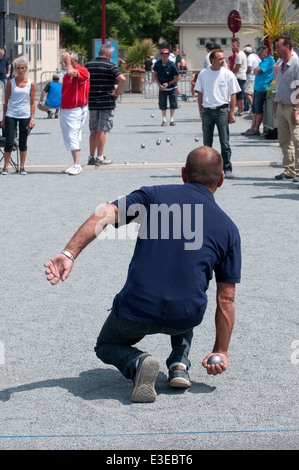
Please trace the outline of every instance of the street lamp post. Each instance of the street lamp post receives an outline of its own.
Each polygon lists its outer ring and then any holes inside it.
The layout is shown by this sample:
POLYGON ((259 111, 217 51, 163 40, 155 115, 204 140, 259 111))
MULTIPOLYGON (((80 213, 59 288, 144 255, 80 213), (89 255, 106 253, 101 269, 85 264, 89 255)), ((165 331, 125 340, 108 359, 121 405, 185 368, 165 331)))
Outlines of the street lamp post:
POLYGON ((105 44, 106 39, 105 37, 106 33, 105 28, 106 30, 105 19, 105 0, 102 0, 102 44, 105 44))

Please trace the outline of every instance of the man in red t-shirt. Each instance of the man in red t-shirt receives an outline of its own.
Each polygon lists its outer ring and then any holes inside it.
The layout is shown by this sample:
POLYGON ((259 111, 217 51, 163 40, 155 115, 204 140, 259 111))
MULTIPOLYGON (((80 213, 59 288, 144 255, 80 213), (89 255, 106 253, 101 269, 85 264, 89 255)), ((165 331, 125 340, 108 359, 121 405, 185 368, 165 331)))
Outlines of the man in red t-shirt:
POLYGON ((80 154, 82 135, 82 130, 88 111, 88 99, 90 84, 90 80, 89 71, 78 63, 78 55, 71 51, 63 54, 62 61, 66 68, 66 72, 64 76, 62 88, 60 121, 64 142, 67 150, 71 151, 74 162, 73 166, 63 171, 71 175, 76 175, 82 172, 82 167, 80 163, 80 154))

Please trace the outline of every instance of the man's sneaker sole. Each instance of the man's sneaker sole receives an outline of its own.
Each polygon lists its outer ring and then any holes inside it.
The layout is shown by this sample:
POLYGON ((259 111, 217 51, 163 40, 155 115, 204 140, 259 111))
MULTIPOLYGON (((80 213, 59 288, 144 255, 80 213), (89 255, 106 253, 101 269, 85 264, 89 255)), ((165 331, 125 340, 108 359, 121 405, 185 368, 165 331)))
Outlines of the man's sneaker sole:
POLYGON ((137 370, 135 381, 135 387, 132 394, 131 398, 133 402, 144 403, 154 402, 157 395, 155 389, 155 383, 157 376, 159 372, 159 362, 155 357, 151 356, 147 356, 142 362, 142 356, 140 359, 141 363, 137 370))

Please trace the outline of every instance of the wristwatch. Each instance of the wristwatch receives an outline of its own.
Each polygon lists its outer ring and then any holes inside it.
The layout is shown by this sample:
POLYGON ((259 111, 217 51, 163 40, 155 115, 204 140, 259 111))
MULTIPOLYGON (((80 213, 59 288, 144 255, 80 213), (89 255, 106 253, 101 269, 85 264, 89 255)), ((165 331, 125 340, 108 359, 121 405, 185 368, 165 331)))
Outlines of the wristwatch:
POLYGON ((62 254, 63 254, 67 257, 74 262, 75 260, 74 256, 68 251, 64 250, 63 249, 62 254))

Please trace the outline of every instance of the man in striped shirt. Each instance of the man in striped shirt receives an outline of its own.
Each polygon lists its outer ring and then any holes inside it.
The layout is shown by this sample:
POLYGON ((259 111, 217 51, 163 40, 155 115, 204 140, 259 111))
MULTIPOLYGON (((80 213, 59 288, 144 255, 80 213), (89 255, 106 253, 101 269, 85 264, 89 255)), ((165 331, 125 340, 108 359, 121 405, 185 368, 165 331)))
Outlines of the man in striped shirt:
POLYGON ((85 65, 90 74, 90 89, 88 106, 89 110, 90 146, 90 155, 87 164, 99 166, 105 164, 110 164, 113 162, 104 156, 104 149, 106 141, 106 133, 112 129, 114 112, 117 103, 115 103, 122 91, 126 80, 125 76, 120 72, 118 68, 111 60, 112 53, 114 49, 110 44, 102 44, 99 52, 99 56, 89 62, 85 65), (118 84, 117 89, 115 89, 115 84, 116 80, 118 84))

